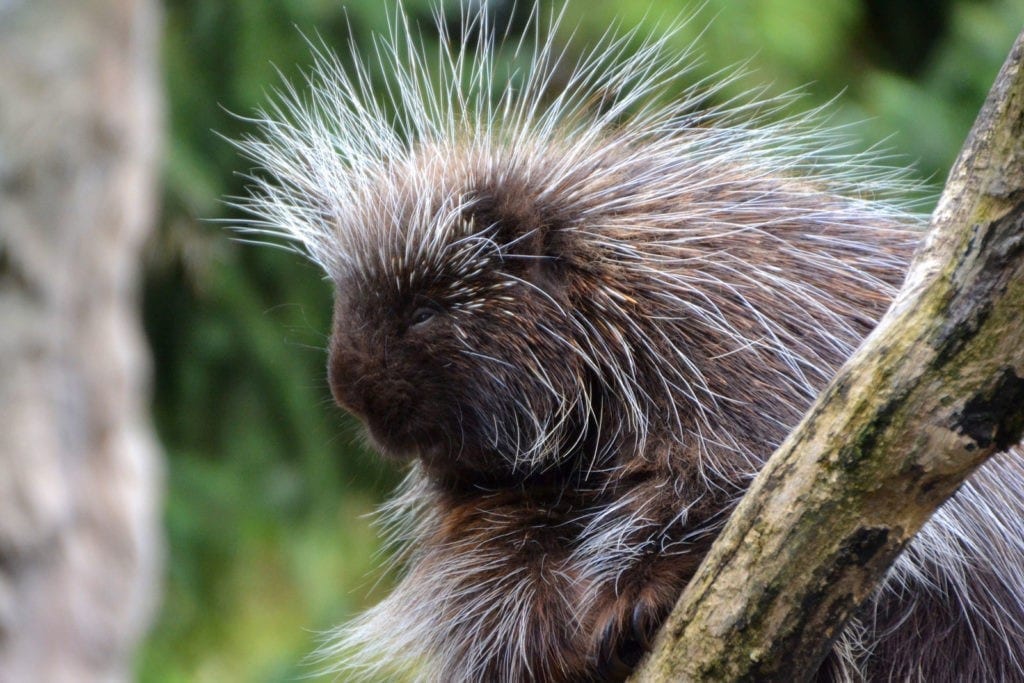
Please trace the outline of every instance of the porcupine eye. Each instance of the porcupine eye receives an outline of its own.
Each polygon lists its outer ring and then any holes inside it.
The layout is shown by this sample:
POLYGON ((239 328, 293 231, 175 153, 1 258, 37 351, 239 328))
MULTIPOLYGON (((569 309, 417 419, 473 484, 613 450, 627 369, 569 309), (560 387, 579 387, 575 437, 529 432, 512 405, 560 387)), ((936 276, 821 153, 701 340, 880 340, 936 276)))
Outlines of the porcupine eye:
POLYGON ((428 323, 433 319, 434 319, 438 312, 436 308, 428 306, 420 306, 414 310, 409 320, 410 327, 416 328, 421 327, 428 323))

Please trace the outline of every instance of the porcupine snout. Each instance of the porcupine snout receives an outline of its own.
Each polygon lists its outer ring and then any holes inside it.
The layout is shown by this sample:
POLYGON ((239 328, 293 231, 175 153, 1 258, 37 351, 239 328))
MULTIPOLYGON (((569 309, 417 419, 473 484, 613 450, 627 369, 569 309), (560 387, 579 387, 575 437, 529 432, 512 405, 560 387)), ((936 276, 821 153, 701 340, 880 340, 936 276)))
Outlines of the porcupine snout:
POLYGON ((418 416, 423 412, 414 383, 400 373, 404 363, 393 339, 388 339, 386 331, 368 335, 352 328, 351 322, 343 318, 336 321, 330 345, 328 377, 332 395, 337 403, 364 423, 374 442, 381 446, 386 453, 393 456, 406 456, 422 437, 423 427, 418 416))
POLYGON ((444 386, 448 383, 434 359, 435 351, 422 332, 411 328, 405 309, 395 302, 383 302, 372 310, 364 311, 347 306, 345 294, 339 293, 332 336, 329 347, 328 380, 335 401, 364 424, 375 447, 389 458, 403 460, 418 456, 434 455, 449 443, 453 420, 449 410, 451 402, 445 397, 444 386))

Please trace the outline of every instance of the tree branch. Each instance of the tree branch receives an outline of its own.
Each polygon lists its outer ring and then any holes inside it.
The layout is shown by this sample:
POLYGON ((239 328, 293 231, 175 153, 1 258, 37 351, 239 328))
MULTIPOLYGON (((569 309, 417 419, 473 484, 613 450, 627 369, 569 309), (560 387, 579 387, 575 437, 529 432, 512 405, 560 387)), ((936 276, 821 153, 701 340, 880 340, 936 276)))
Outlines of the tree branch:
POLYGON ((984 460, 1019 443, 1024 423, 1024 38, 1023 33, 1014 45, 950 175, 932 221, 931 230, 902 291, 885 319, 845 366, 755 480, 660 633, 653 652, 632 680, 638 683, 687 680, 794 680, 794 672, 811 677, 856 607, 871 594, 901 550, 930 516, 984 460))

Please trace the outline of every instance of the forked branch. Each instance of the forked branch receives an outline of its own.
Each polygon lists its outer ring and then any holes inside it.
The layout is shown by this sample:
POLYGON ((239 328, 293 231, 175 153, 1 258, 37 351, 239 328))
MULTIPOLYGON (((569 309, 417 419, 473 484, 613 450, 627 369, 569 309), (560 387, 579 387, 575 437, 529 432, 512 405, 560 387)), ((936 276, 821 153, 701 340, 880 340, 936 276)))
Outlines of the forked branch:
POLYGON ((854 610, 873 591, 899 553, 930 516, 984 460, 1019 443, 1024 424, 1024 36, 1022 32, 1003 67, 953 169, 932 220, 930 232, 893 307, 759 474, 661 631, 654 650, 631 680, 636 682, 753 680, 791 681, 812 676, 854 610))

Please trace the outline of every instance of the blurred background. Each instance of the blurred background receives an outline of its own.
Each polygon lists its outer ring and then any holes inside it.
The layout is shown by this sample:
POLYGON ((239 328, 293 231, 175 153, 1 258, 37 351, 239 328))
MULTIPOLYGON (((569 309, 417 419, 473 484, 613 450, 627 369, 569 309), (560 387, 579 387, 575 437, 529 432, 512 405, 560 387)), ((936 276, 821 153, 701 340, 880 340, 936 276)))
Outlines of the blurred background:
MULTIPOLYGON (((167 542, 162 597, 154 626, 137 655, 135 672, 140 681, 283 681, 315 676, 317 667, 303 662, 324 632, 380 598, 389 589, 370 514, 401 476, 362 447, 357 425, 333 406, 324 376, 325 348, 330 327, 331 289, 316 269, 291 253, 237 243, 219 222, 237 219, 224 198, 243 193, 246 164, 224 138, 239 138, 248 128, 239 115, 251 114, 285 78, 297 82, 312 61, 304 36, 319 36, 351 64, 350 36, 357 36, 355 50, 373 64, 371 34, 385 31, 395 2, 377 0, 163 0, 160 50, 166 133, 162 151, 158 227, 144 249, 142 311, 145 334, 153 356, 153 420, 166 459, 163 519, 167 542)), ((588 0, 569 3, 558 34, 580 52, 615 24, 653 34, 681 15, 696 14, 672 42, 681 51, 697 40, 695 79, 742 62, 749 73, 718 97, 762 86, 772 95, 802 89, 794 111, 829 102, 836 125, 859 122, 851 131, 861 149, 880 144, 937 192, 1014 38, 1024 24, 1024 5, 1017 0, 711 0, 701 4, 671 0, 588 0)), ((405 9, 423 29, 428 50, 435 41, 431 0, 404 0, 405 9)), ((498 20, 523 28, 528 2, 489 1, 498 20)), ((458 18, 457 3, 447 13, 453 23, 458 18)))

